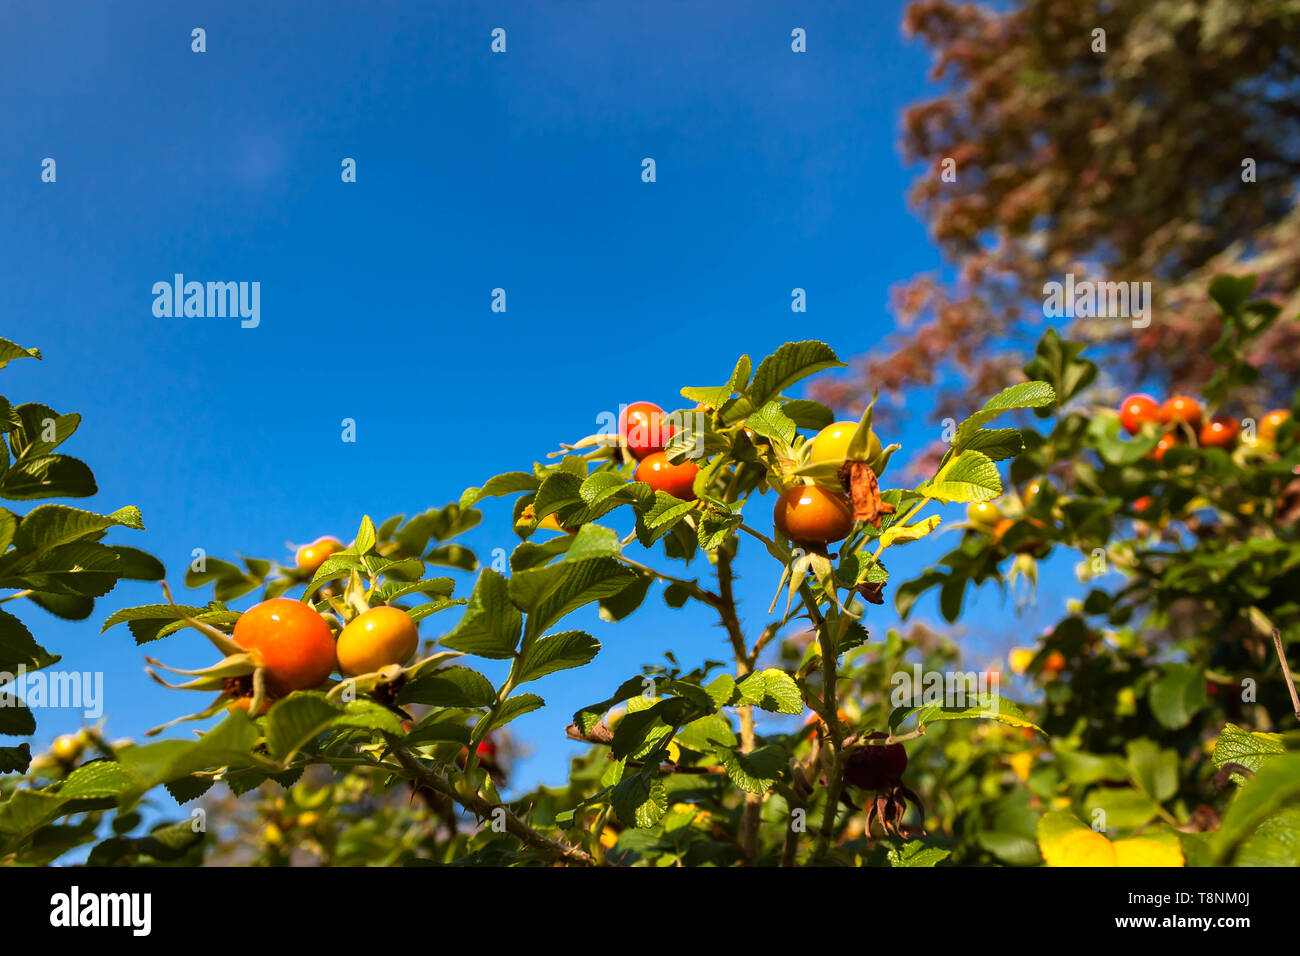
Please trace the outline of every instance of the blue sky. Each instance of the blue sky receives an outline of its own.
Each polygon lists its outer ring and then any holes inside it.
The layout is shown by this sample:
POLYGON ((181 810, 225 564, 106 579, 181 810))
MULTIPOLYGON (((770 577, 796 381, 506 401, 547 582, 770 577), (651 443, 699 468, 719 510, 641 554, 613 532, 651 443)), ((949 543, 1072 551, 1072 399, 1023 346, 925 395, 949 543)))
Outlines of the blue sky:
MULTIPOLYGON (((896 151, 901 108, 929 94, 926 50, 900 36, 901 2, 713 5, 690 3, 173 3, 10 5, 1 13, 0 220, 1 335, 44 351, 44 362, 19 361, 0 373, 0 394, 83 414, 82 430, 62 449, 92 464, 102 493, 84 504, 101 511, 138 504, 149 531, 115 538, 157 553, 178 585, 192 549, 289 559, 286 545, 328 533, 349 539, 364 512, 379 518, 445 503, 494 473, 527 468, 559 442, 593 432, 598 413, 641 398, 673 407, 679 386, 722 382, 742 351, 759 360, 787 339, 822 338, 846 358, 866 350, 892 327, 886 304, 890 285, 941 263, 904 198, 911 176, 896 151), (235 319, 155 318, 151 286, 180 272, 192 280, 261 282, 261 325, 244 330, 235 319), (792 288, 807 289, 808 314, 791 314, 792 288), (792 28, 807 30, 808 53, 790 51, 792 28), (191 28, 206 29, 207 53, 191 53, 191 28), (494 27, 507 30, 507 53, 489 52, 494 27), (340 182, 342 158, 356 159, 358 182, 340 182), (507 290, 507 313, 489 311, 494 287, 507 290), (357 443, 340 441, 342 418, 357 420, 357 443), (57 160, 57 183, 40 182, 43 158, 57 160), (641 182, 642 158, 656 159, 657 183, 641 182)), ((558 780, 573 746, 562 738, 568 716, 671 648, 686 665, 723 654, 722 633, 704 617, 671 613, 655 598, 623 625, 575 617, 605 643, 594 665, 534 685, 551 705, 513 725, 535 752, 516 768, 519 781, 558 780)), ((30 606, 19 611, 67 669, 104 671, 110 734, 133 736, 201 701, 153 686, 142 671, 146 651, 181 666, 207 663, 212 649, 194 634, 139 650, 124 627, 99 635, 98 622, 116 607, 157 600, 155 585, 125 585, 101 602, 94 621, 67 625, 30 606)), ((978 645, 1024 642, 1043 625, 989 594, 978 606, 1001 611, 978 645)), ((756 631, 779 573, 765 557, 742 564, 744 606, 756 631)), ((513 544, 507 506, 488 504, 486 522, 466 540, 482 554, 513 544)), ((897 582, 952 542, 918 544, 894 570, 897 582)), ((78 726, 76 713, 41 711, 38 741, 78 726)), ((935 434, 922 413, 906 434, 885 434, 913 448, 935 434)), ((881 635, 895 618, 887 607, 870 624, 881 635)), ((426 622, 426 637, 446 632, 453 619, 426 622)))

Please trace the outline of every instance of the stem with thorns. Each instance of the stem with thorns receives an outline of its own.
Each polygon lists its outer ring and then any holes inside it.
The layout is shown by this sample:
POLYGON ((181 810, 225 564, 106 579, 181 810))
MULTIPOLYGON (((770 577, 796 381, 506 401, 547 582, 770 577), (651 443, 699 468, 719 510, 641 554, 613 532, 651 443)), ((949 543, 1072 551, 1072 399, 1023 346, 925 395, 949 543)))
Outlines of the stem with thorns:
POLYGON ((828 850, 833 836, 842 786, 844 734, 838 716, 837 681, 838 636, 833 634, 821 612, 809 586, 805 583, 801 587, 800 592, 818 635, 821 650, 823 681, 822 717, 831 746, 831 756, 827 783, 826 804, 813 860, 821 859, 828 850))
POLYGON ((503 814, 506 829, 523 843, 551 858, 587 866, 596 864, 591 855, 581 848, 552 840, 530 827, 505 807, 488 801, 477 794, 465 794, 458 791, 444 775, 423 765, 411 751, 401 746, 397 746, 391 751, 405 771, 418 783, 450 798, 480 818, 489 818, 499 809, 503 814))
MULTIPOLYGON (((719 601, 716 606, 733 648, 737 670, 737 681, 752 672, 752 661, 737 614, 733 588, 734 576, 730 553, 725 543, 717 552, 717 573, 719 588, 719 601)), ((746 792, 740 827, 740 841, 747 865, 753 866, 757 861, 762 795, 746 792)), ((753 706, 746 705, 739 708, 741 724, 741 752, 748 754, 754 750, 756 740, 753 706)))

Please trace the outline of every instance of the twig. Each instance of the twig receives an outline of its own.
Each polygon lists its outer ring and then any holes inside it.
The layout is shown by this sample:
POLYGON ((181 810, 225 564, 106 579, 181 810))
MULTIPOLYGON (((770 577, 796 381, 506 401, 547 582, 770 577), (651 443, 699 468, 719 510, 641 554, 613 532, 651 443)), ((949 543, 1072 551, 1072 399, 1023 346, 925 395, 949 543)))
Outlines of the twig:
POLYGON ((1279 628, 1273 628, 1272 636, 1286 681, 1293 705, 1294 713, 1297 719, 1300 720, 1300 698, 1297 694, 1296 685, 1289 666, 1282 642, 1279 628))
POLYGON ((412 777, 421 784, 450 798, 481 818, 491 817, 499 809, 504 815, 506 829, 526 845, 538 850, 553 858, 588 866, 595 865, 595 860, 581 848, 551 840, 527 825, 504 806, 493 804, 476 794, 470 795, 460 794, 444 775, 424 766, 406 747, 393 747, 392 753, 412 777))
MULTIPOLYGON (((719 601, 717 610, 731 642, 737 667, 737 680, 742 679, 752 671, 751 659, 743 631, 736 612, 733 584, 734 576, 729 553, 725 545, 717 550, 717 570, 719 601)), ((747 864, 752 866, 757 864, 762 795, 746 792, 740 827, 740 842, 747 864)), ((739 708, 741 724, 741 753, 748 754, 754 750, 756 741, 753 706, 746 705, 739 708)))

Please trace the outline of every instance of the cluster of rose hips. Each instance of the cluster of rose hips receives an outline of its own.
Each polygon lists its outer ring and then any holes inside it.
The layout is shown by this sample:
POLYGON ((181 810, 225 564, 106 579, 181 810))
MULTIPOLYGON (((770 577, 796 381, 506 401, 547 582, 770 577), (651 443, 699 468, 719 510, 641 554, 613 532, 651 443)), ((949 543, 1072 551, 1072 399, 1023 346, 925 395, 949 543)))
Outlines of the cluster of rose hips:
MULTIPOLYGON (((1161 462, 1169 448, 1190 440, 1200 447, 1231 451, 1238 443, 1241 427, 1237 420, 1221 416, 1206 420, 1200 403, 1194 398, 1184 395, 1176 395, 1161 403, 1148 394, 1138 393, 1127 396, 1120 404, 1118 412, 1122 426, 1129 435, 1136 435, 1147 425, 1165 429, 1152 455, 1157 462, 1161 462)), ((1263 416, 1258 425, 1255 444, 1268 448, 1275 446, 1278 430, 1291 415, 1286 409, 1276 409, 1263 416)))
MULTIPOLYGON (((640 401, 625 406, 619 416, 619 445, 638 463, 632 479, 684 501, 696 501, 695 482, 700 467, 689 459, 675 464, 669 461, 664 449, 675 433, 675 428, 662 408, 650 402, 640 401)), ((847 538, 855 523, 853 503, 843 488, 811 483, 791 486, 781 493, 774 507, 773 519, 777 530, 792 541, 813 544, 826 544, 847 538)), ((843 463, 859 422, 843 421, 826 426, 808 444, 807 465, 843 463)), ((881 453, 881 443, 872 432, 865 460, 874 462, 881 453)), ((549 524, 544 518, 539 526, 559 530, 553 518, 549 524)), ((753 432, 745 429, 751 440, 758 441, 753 432)))
MULTIPOLYGON (((240 615, 229 637, 208 626, 192 622, 229 657, 215 667, 196 672, 199 679, 182 687, 199 690, 220 688, 229 710, 251 710, 254 700, 260 698, 258 713, 265 713, 272 702, 295 691, 319 688, 336 668, 344 676, 385 675, 409 661, 420 644, 416 623, 400 608, 381 605, 364 610, 342 626, 336 639, 328 619, 305 602, 278 596, 261 602, 240 615), (255 684, 258 673, 264 682, 260 695, 255 684)), ((322 538, 297 550, 297 572, 310 578, 329 556, 345 546, 335 538, 322 538)))

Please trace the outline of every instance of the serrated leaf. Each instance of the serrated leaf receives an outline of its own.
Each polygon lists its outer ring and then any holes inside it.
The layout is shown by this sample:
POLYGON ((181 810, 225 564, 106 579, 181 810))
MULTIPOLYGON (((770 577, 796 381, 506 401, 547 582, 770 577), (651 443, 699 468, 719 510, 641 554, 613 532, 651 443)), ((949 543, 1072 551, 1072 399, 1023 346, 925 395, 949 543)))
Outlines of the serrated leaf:
POLYGON ((374 548, 377 538, 377 533, 373 522, 369 515, 365 515, 362 520, 353 547, 357 554, 365 554, 374 548))
POLYGON ((971 706, 946 706, 936 703, 899 707, 890 714, 889 723, 891 730, 895 730, 911 717, 915 717, 918 724, 927 724, 939 721, 971 719, 989 719, 1016 727, 1030 728, 1045 736, 1046 732, 1027 718, 1020 706, 1002 696, 994 696, 992 700, 984 703, 978 702, 971 706))
POLYGON ((4 368, 9 362, 16 359, 29 357, 41 360, 41 354, 38 348, 24 348, 6 339, 0 338, 0 369, 4 368))
POLYGON ((941 522, 941 518, 937 516, 932 516, 909 525, 892 525, 884 530, 879 536, 878 540, 885 548, 894 544, 908 543, 924 537, 933 531, 941 522))
POLYGON ((1258 772, 1264 763, 1271 758, 1286 752, 1281 735, 1273 733, 1253 732, 1231 723, 1226 723, 1213 749, 1212 760, 1215 766, 1220 769, 1229 762, 1239 764, 1253 772, 1258 772))
POLYGON ((779 403, 772 400, 745 418, 745 424, 761 436, 777 438, 786 443, 792 442, 796 433, 796 423, 784 413, 779 403))
POLYGON ((29 672, 41 669, 60 660, 59 656, 53 655, 36 642, 28 628, 16 617, 0 608, 0 672, 14 674, 21 665, 29 672))
POLYGON ((522 616, 510 597, 511 584, 504 576, 490 568, 485 568, 480 574, 466 611, 453 631, 439 641, 448 648, 488 658, 507 659, 513 656, 522 630, 522 616))
POLYGON ((28 500, 42 498, 76 498, 93 496, 98 490, 93 474, 85 463, 69 456, 52 454, 22 460, 14 464, 0 476, 0 498, 16 500, 28 500))
POLYGON ((280 761, 284 761, 308 742, 331 726, 336 719, 342 716, 343 710, 325 698, 322 692, 304 692, 294 694, 275 703, 268 713, 265 725, 266 743, 272 757, 280 761))
POLYGON ((795 382, 824 370, 844 366, 830 347, 820 341, 809 340, 784 344, 759 364, 745 392, 754 408, 761 408, 795 382))
POLYGON ((594 659, 600 648, 600 642, 587 633, 574 630, 542 637, 533 643, 525 653, 518 667, 516 684, 528 682, 558 671, 582 666, 594 659))
POLYGON ((965 444, 966 448, 979 451, 994 461, 1002 461, 1018 455, 1024 449, 1024 442, 1020 430, 1012 428, 1004 429, 980 429, 971 434, 965 444))
POLYGON ((397 703, 402 705, 414 703, 446 707, 463 707, 474 708, 490 706, 496 700, 496 691, 486 677, 474 670, 464 667, 447 667, 423 674, 403 686, 397 696, 397 703))
POLYGON ((667 810, 668 802, 667 792, 661 783, 648 772, 642 772, 623 778, 610 792, 610 804, 619 819, 626 827, 647 828, 656 825, 667 810))
POLYGON ((509 596, 515 606, 527 612, 525 640, 533 639, 567 614, 586 604, 615 595, 631 584, 635 576, 630 569, 610 557, 598 557, 593 559, 526 570, 515 574, 509 581, 509 596))
POLYGON ((732 750, 724 759, 724 765, 728 775, 734 784, 745 792, 759 794, 766 793, 785 771, 789 758, 785 750, 777 744, 770 744, 758 748, 747 754, 732 750))
POLYGON ((536 694, 527 693, 513 695, 504 701, 492 721, 492 728, 499 728, 519 717, 545 706, 545 700, 536 694))
POLYGON ((740 695, 740 703, 749 704, 774 712, 792 715, 802 714, 804 707, 802 693, 792 677, 784 671, 776 668, 770 668, 748 675, 736 684, 736 688, 740 695))
POLYGON ((933 479, 920 486, 916 491, 931 498, 948 503, 965 503, 991 500, 1002 494, 1002 483, 995 463, 982 452, 968 448, 954 456, 933 479))
POLYGON ((1056 399, 1054 388, 1046 382, 1032 381, 1018 384, 1005 389, 988 400, 983 407, 960 424, 953 442, 953 447, 959 451, 966 448, 971 437, 990 421, 1002 414, 1011 410, 1045 407, 1051 405, 1056 399))
POLYGON ((480 488, 474 487, 466 489, 459 501, 460 508, 467 508, 487 497, 498 497, 524 491, 536 491, 540 486, 540 480, 535 476, 525 472, 510 472, 493 477, 480 488))

